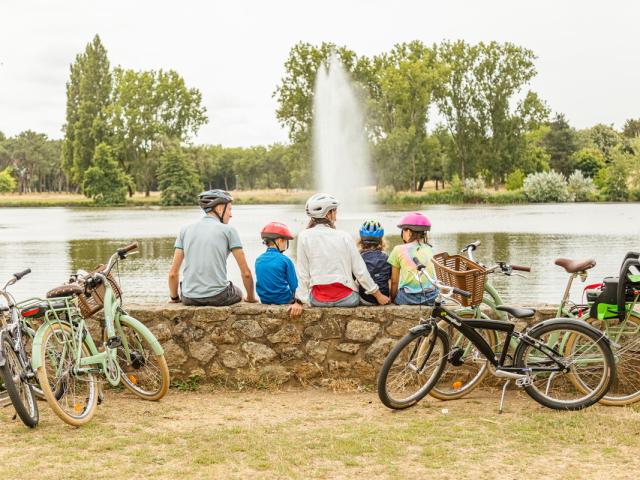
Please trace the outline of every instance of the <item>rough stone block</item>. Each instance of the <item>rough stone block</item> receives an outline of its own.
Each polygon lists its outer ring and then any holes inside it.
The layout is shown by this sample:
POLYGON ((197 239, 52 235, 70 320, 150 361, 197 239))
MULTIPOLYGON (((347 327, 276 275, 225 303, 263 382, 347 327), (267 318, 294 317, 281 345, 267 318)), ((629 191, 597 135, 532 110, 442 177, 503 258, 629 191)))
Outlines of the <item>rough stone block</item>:
POLYGON ((309 337, 316 340, 338 338, 342 338, 342 329, 341 324, 338 320, 332 319, 327 319, 321 323, 304 328, 304 334, 309 337))
POLYGON ((198 342, 190 345, 189 349, 192 357, 206 365, 213 357, 214 357, 218 350, 216 346, 210 343, 206 342, 198 342))
POLYGON ((319 362, 323 362, 327 356, 328 348, 328 343, 323 341, 311 340, 306 343, 305 348, 306 353, 316 361, 319 362))
POLYGON ((237 369, 245 366, 249 363, 247 358, 243 355, 239 353, 232 350, 225 350, 222 355, 222 361, 223 365, 229 368, 237 369))
POLYGON ((301 336, 299 331, 294 325, 288 324, 275 333, 268 336, 268 340, 272 343, 280 343, 299 344, 301 341, 301 336))
POLYGON ((360 344, 356 343, 340 343, 334 348, 338 351, 350 354, 355 354, 359 351, 360 347, 360 344))
POLYGON ((172 367, 176 368, 181 366, 188 358, 183 348, 177 344, 174 340, 170 340, 162 344, 168 364, 172 367))
POLYGON ((233 328, 240 331, 245 335, 250 338, 258 338, 264 336, 264 331, 260 325, 257 320, 244 319, 238 320, 233 323, 233 328))
POLYGON ((264 344, 252 342, 247 342, 242 345, 242 350, 246 352, 251 360, 254 364, 263 363, 269 362, 277 357, 277 353, 272 349, 264 344))
POLYGON ((374 339, 380 330, 380 326, 376 323, 358 320, 352 320, 347 325, 345 336, 345 339, 360 342, 368 342, 374 339))
POLYGON ((409 329, 417 324, 417 321, 413 320, 401 319, 397 319, 392 322, 386 329, 387 333, 395 337, 402 337, 407 333, 409 329))
POLYGON ((365 352, 365 356, 366 360, 372 363, 377 364, 382 364, 386 356, 396 342, 394 340, 387 338, 378 338, 369 346, 365 352))

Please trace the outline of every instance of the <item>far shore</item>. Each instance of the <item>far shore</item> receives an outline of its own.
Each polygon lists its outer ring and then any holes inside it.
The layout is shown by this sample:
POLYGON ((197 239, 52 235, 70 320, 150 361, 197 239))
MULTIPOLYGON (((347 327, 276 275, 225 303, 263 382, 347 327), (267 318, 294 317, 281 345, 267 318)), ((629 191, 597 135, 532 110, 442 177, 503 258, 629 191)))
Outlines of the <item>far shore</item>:
MULTIPOLYGON (((384 190, 377 192, 372 191, 376 204, 383 206, 395 206, 410 207, 422 205, 449 205, 472 204, 507 205, 526 204, 531 203, 527 199, 522 190, 513 191, 488 189, 481 195, 454 197, 449 189, 436 190, 430 186, 419 192, 402 192, 390 193, 384 190)), ((0 194, 0 207, 85 207, 92 208, 105 207, 97 205, 90 199, 81 194, 73 193, 46 192, 22 194, 12 193, 0 194)), ((290 189, 277 189, 265 190, 241 190, 231 191, 235 204, 242 205, 293 204, 302 205, 313 192, 308 190, 290 189)), ((160 192, 151 192, 148 196, 141 192, 137 192, 131 197, 127 197, 127 203, 113 207, 128 207, 161 206, 160 192)))

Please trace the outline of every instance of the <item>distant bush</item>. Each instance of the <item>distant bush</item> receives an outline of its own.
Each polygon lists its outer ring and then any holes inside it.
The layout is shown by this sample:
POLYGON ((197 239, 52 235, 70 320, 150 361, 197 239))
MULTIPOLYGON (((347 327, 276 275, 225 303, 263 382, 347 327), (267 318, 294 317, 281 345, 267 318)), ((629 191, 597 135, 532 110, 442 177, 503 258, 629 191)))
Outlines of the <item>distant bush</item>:
POLYGON ((530 174, 524 179, 524 192, 529 201, 534 202, 567 202, 572 200, 567 183, 563 175, 553 170, 546 172, 541 172, 530 174))
POLYGON ((11 176, 11 171, 9 167, 8 167, 1 171, 0 172, 0 193, 8 193, 14 191, 16 188, 16 182, 12 175, 11 176))
POLYGON ((572 155, 572 161, 575 168, 580 171, 586 176, 592 178, 596 176, 601 169, 605 167, 605 162, 604 157, 601 151, 595 148, 583 148, 572 155))
POLYGON ((396 197, 396 192, 393 186, 388 185, 379 189, 376 196, 378 203, 385 204, 390 204, 395 203, 396 197))
POLYGON ((524 173, 520 169, 516 169, 516 170, 510 173, 507 177, 506 182, 506 186, 507 190, 512 191, 518 190, 523 188, 524 177, 525 179, 524 173))
POLYGON ((591 201, 595 200, 597 197, 597 189, 592 179, 584 176, 580 170, 576 170, 568 179, 568 190, 574 201, 578 202, 591 201))
POLYGON ((486 195, 485 188, 485 184, 484 180, 480 177, 476 178, 468 178, 464 180, 463 193, 463 201, 466 203, 481 203, 485 201, 486 195))

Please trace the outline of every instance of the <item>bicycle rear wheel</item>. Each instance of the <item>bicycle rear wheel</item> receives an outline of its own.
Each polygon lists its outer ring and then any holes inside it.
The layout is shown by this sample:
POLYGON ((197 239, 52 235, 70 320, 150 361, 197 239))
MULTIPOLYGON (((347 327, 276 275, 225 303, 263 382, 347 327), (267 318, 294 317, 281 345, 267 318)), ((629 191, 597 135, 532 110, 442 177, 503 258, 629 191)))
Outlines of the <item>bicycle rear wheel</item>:
MULTIPOLYGON (((72 348, 73 342, 73 330, 66 324, 52 323, 41 328, 46 328, 42 338, 41 351, 42 365, 37 371, 39 382, 48 403, 54 412, 65 422, 73 426, 80 426, 89 422, 95 413, 98 397, 98 387, 95 373, 86 371, 80 372, 75 372, 76 355, 72 348)), ((84 341, 81 348, 81 356, 86 357, 90 356, 90 352, 84 341)))
POLYGON ((137 330, 134 324, 130 324, 123 317, 120 321, 121 328, 118 333, 122 340, 122 344, 117 350, 117 361, 122 371, 121 380, 122 384, 133 393, 141 398, 151 401, 156 401, 164 397, 169 388, 170 376, 167 363, 164 355, 156 355, 143 334, 137 330))
POLYGON ((520 368, 531 368, 531 383, 524 387, 526 392, 539 403, 550 408, 562 410, 577 410, 588 407, 601 399, 607 392, 615 378, 615 360, 610 347, 603 334, 582 323, 558 320, 551 321, 534 328, 528 333, 528 337, 539 341, 545 348, 530 345, 521 340, 515 352, 515 365, 520 368), (566 368, 561 368, 546 352, 550 349, 566 368), (583 388, 577 388, 573 377, 581 379, 583 388))
POLYGON ((401 339, 390 352, 384 362, 378 380, 378 396, 384 405, 393 409, 404 409, 412 406, 422 399, 436 384, 446 365, 446 360, 449 349, 448 337, 444 331, 436 327, 426 329, 416 333, 410 332, 401 339))
POLYGON ((4 384, 7 393, 15 409, 17 414, 26 426, 33 428, 38 424, 39 418, 39 413, 36 399, 33 391, 25 376, 25 369, 16 352, 14 351, 11 339, 4 331, 0 336, 0 346, 4 360, 4 365, 0 366, 0 379, 4 384))

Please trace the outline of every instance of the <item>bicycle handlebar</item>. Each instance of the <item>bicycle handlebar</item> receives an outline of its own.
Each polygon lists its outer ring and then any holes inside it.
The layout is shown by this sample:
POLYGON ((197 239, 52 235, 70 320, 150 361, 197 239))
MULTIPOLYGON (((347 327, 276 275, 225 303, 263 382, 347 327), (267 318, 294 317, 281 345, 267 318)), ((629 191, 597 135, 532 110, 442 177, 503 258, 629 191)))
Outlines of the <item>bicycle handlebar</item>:
POLYGON ((13 275, 17 281, 21 280, 22 278, 30 273, 31 273, 31 269, 29 268, 26 269, 13 275))
POLYGON ((516 271, 531 272, 531 267, 512 265, 511 264, 511 269, 516 271))
POLYGON ((472 251, 476 249, 481 245, 481 241, 479 240, 477 240, 473 242, 466 245, 461 251, 461 253, 464 253, 470 250, 472 251))
POLYGON ((117 250, 118 255, 123 255, 131 251, 135 250, 139 248, 138 242, 134 242, 126 246, 122 247, 117 250))

